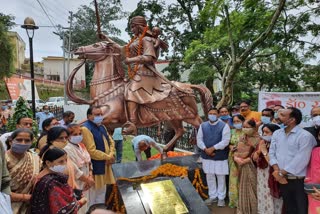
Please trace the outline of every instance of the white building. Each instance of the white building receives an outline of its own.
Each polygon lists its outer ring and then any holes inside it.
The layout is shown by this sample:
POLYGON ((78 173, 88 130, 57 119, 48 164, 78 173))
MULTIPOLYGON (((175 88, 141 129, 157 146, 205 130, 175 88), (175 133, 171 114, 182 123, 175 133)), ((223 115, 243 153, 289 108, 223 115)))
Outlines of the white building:
MULTIPOLYGON (((52 56, 48 56, 43 58, 44 74, 44 79, 51 80, 53 80, 61 82, 65 82, 64 77, 64 70, 63 72, 64 62, 63 57, 52 56)), ((74 84, 80 87, 84 87, 85 85, 85 77, 86 79, 85 70, 85 66, 83 65, 79 70, 76 75, 74 79, 74 84)), ((76 58, 72 58, 71 60, 70 58, 70 68, 69 70, 71 75, 72 70, 81 62, 81 60, 76 58)), ((67 58, 65 62, 66 64, 66 80, 68 79, 68 75, 67 74, 68 70, 67 65, 68 67, 67 58)))

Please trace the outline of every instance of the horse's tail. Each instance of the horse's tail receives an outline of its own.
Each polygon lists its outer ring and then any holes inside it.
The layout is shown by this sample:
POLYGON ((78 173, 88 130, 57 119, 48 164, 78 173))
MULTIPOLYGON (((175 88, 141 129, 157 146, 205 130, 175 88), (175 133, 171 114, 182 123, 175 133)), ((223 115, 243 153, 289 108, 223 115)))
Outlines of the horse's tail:
POLYGON ((83 100, 83 99, 75 95, 73 89, 73 80, 76 74, 81 67, 82 67, 86 60, 82 60, 82 62, 75 68, 73 70, 66 83, 66 93, 70 100, 76 103, 87 104, 91 105, 90 101, 83 100))
POLYGON ((213 102, 212 94, 211 94, 210 90, 206 87, 202 85, 191 85, 191 88, 196 90, 200 93, 200 97, 202 105, 203 110, 206 116, 207 116, 208 112, 212 106, 213 102))

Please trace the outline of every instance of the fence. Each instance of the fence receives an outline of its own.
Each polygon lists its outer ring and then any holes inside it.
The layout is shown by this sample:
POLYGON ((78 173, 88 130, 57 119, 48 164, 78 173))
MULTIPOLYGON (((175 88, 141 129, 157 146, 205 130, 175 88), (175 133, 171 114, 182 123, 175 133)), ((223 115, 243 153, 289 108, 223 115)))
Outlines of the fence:
POLYGON ((62 119, 63 111, 64 113, 64 109, 63 107, 51 106, 53 107, 49 107, 49 111, 54 114, 54 115, 57 120, 61 120, 62 119))
MULTIPOLYGON (((193 132, 193 127, 190 125, 188 124, 184 126, 185 132, 183 136, 178 140, 176 144, 176 148, 177 148, 189 151, 193 151, 193 145, 189 143, 189 141, 191 137, 193 132)), ((138 134, 142 134, 147 135, 151 137, 157 141, 155 142, 157 142, 164 145, 165 143, 164 138, 163 125, 161 125, 160 130, 160 135, 158 135, 158 131, 159 127, 158 125, 156 126, 144 128, 138 128, 138 134)))

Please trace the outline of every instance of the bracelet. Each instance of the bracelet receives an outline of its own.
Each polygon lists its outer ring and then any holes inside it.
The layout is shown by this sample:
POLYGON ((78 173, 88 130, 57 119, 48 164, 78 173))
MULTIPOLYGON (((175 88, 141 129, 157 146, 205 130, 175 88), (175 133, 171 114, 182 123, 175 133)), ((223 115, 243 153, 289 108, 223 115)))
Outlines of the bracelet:
POLYGON ((25 194, 22 194, 22 201, 25 201, 25 194))

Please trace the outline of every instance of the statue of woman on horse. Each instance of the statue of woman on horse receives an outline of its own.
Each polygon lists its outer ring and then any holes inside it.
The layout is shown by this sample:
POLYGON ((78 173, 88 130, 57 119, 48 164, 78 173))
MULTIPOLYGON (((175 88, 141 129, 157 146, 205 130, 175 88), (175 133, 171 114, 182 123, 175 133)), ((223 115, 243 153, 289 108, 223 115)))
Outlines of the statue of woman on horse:
MULTIPOLYGON (((130 29, 134 36, 128 44, 125 47, 117 46, 121 49, 125 56, 124 62, 128 65, 128 75, 130 79, 125 88, 125 99, 127 102, 127 107, 129 114, 129 121, 135 124, 137 121, 137 115, 138 105, 141 104, 153 103, 165 99, 169 95, 172 86, 178 89, 178 87, 174 85, 156 70, 155 63, 158 57, 159 48, 164 49, 168 48, 167 44, 158 38, 159 28, 155 28, 155 33, 150 31, 147 25, 147 22, 145 18, 141 16, 135 16, 130 21, 130 29)), ((99 34, 100 38, 112 43, 115 43, 104 34, 99 34)))
POLYGON ((162 121, 167 121, 171 124, 175 131, 175 135, 165 149, 169 149, 184 133, 183 122, 191 124, 196 128, 200 125, 202 121, 199 115, 194 90, 199 92, 204 112, 208 111, 212 104, 212 97, 210 91, 204 86, 169 81, 161 73, 156 70, 155 63, 159 55, 159 49, 167 49, 168 45, 159 38, 160 29, 156 27, 150 31, 145 18, 141 16, 135 16, 130 21, 130 29, 134 35, 130 42, 125 46, 121 46, 102 33, 98 33, 99 37, 104 41, 90 45, 77 48, 74 53, 84 60, 73 70, 67 81, 67 94, 72 101, 78 103, 101 106, 104 114, 104 118, 103 123, 112 129, 116 127, 123 126, 129 133, 137 127, 144 127, 158 124, 162 121), (95 62, 95 66, 90 86, 90 99, 86 100, 77 96, 73 91, 73 80, 77 72, 87 59, 95 62), (124 58, 124 63, 128 65, 128 79, 126 79, 120 62, 124 58))

